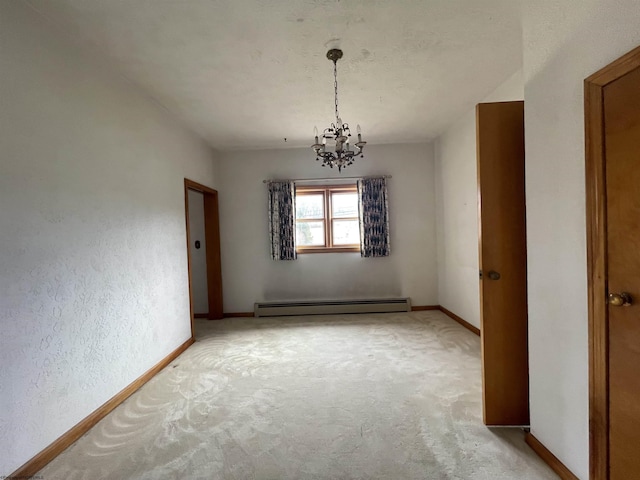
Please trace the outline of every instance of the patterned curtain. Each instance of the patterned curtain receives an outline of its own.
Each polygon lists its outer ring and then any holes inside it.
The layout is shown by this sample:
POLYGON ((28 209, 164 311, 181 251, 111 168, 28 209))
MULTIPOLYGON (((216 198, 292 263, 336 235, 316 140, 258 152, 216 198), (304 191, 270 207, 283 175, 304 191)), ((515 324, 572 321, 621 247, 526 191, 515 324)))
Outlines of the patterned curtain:
POLYGON ((374 178, 365 178, 358 180, 357 184, 358 188, 361 242, 361 257, 378 257, 390 255, 388 203, 388 195, 387 191, 386 178, 382 177, 376 177, 374 178))
POLYGON ((271 182, 268 184, 269 192, 269 216, 271 247, 272 260, 295 260, 297 257, 295 241, 296 226, 295 225, 295 189, 294 182, 283 181, 281 182, 271 182))

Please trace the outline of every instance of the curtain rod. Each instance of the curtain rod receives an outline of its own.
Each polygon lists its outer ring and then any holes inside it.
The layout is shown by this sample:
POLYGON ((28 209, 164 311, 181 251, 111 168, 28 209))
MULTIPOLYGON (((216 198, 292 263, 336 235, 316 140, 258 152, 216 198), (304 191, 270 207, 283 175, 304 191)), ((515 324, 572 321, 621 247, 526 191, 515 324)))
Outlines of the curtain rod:
POLYGON ((372 176, 345 177, 309 178, 287 179, 267 179, 263 180, 263 183, 269 183, 281 181, 291 181, 295 182, 304 181, 320 181, 347 180, 371 178, 392 178, 392 175, 376 175, 372 176))

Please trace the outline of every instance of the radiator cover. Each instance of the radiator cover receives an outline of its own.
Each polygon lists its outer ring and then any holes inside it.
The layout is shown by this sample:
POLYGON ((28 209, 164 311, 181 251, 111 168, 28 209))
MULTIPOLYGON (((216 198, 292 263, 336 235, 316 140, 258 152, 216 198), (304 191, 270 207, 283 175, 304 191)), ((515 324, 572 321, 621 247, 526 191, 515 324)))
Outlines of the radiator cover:
POLYGON ((411 305, 410 298, 391 298, 387 299, 340 300, 316 301, 265 302, 254 303, 254 314, 256 317, 279 316, 317 315, 338 314, 368 313, 406 312, 411 311, 411 305))

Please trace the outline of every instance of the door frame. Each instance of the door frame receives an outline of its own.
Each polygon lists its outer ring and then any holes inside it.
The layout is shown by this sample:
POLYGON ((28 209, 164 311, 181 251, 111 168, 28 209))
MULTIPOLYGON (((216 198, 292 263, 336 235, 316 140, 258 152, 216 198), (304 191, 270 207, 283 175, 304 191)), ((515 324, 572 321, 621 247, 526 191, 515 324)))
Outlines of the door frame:
POLYGON ((594 480, 605 480, 609 478, 609 408, 608 367, 608 315, 606 299, 607 287, 607 235, 604 115, 604 88, 611 83, 640 66, 640 46, 587 78, 584 82, 585 108, 585 160, 588 293, 589 349, 589 421, 590 443, 590 478, 594 480))
POLYGON ((195 333, 194 328, 193 289, 191 275, 191 267, 192 261, 190 247, 191 243, 190 234, 189 205, 189 191, 195 191, 203 194, 204 200, 204 215, 205 231, 207 287, 209 311, 206 317, 211 320, 223 318, 222 276, 221 271, 220 238, 218 196, 218 191, 194 181, 184 178, 185 213, 186 223, 186 233, 190 313, 192 337, 195 333))

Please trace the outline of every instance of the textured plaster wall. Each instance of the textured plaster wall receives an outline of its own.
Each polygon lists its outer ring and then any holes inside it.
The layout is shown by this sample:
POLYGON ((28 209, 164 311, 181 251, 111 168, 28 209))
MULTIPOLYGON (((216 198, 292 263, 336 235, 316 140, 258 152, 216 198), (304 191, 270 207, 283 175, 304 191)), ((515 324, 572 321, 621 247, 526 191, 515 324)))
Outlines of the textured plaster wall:
POLYGON ((320 167, 309 148, 299 149, 233 152, 222 156, 220 164, 220 205, 222 262, 225 312, 252 311, 254 301, 301 299, 372 298, 395 296, 410 296, 416 305, 437 305, 437 286, 433 152, 431 144, 369 146, 363 159, 359 159, 340 176, 337 171, 320 167), (358 176, 390 173, 394 177, 388 180, 391 238, 391 256, 382 258, 361 258, 359 253, 308 254, 299 256, 297 261, 273 261, 270 257, 268 225, 268 206, 267 187, 261 180, 267 179, 358 176))
POLYGON ((204 195, 200 192, 188 190, 189 202, 190 238, 191 265, 192 297, 194 313, 208 313, 209 309, 208 304, 207 278, 206 263, 206 249, 204 215, 204 195), (199 249, 195 249, 195 243, 198 239, 201 245, 199 249))
MULTIPOLYGON (((480 327, 479 295, 478 224, 476 149, 476 124, 475 106, 435 140, 436 164, 436 187, 438 246, 438 296, 440 304, 477 327, 480 327)), ((522 100, 524 96, 522 70, 518 70, 481 101, 488 102, 522 100)))
POLYGON ((211 149, 185 130, 131 84, 103 69, 96 56, 67 41, 65 35, 51 26, 21 2, 0 1, 0 70, 2 74, 0 121, 0 326, 3 335, 0 351, 0 474, 8 475, 174 350, 190 336, 183 184, 184 176, 214 186, 214 165, 211 149))
POLYGON ((539 0, 534 2, 523 2, 524 64, 527 168, 526 173, 527 203, 531 418, 532 433, 581 479, 588 479, 588 343, 584 151, 583 79, 640 44, 640 5, 637 0, 539 0))

